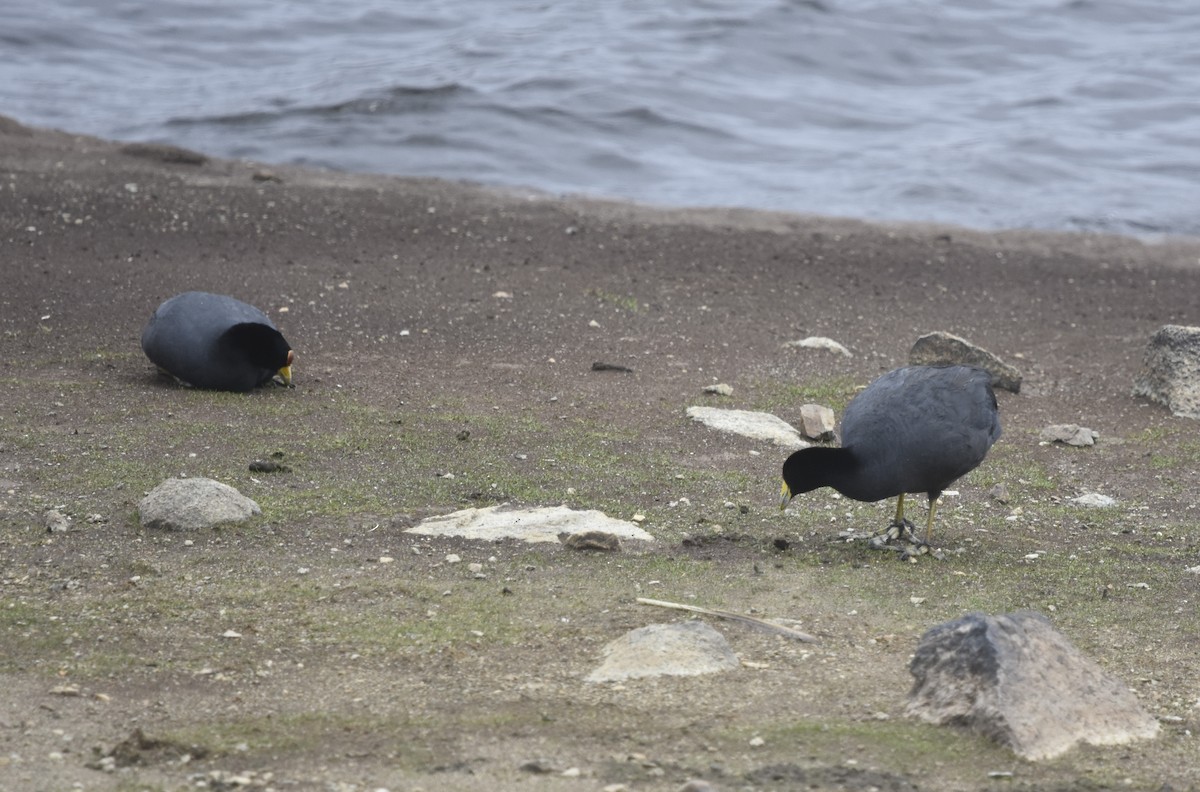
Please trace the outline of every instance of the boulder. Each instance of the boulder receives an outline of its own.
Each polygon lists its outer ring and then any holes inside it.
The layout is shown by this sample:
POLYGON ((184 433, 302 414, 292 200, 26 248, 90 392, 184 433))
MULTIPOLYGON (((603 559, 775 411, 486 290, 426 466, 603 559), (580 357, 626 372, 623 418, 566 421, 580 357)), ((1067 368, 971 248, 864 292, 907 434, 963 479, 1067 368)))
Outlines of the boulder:
POLYGON ((971 365, 988 371, 991 375, 991 385, 1018 394, 1023 377, 1019 371, 990 352, 972 344, 962 338, 946 332, 937 331, 919 337, 911 349, 909 355, 909 365, 937 365, 952 364, 971 365))
POLYGON ((206 478, 177 479, 165 480, 140 501, 138 508, 142 525, 147 528, 186 531, 199 530, 230 522, 239 522, 261 513, 259 505, 228 485, 206 478))
POLYGON ((740 668, 740 662, 723 635, 701 620, 672 624, 655 624, 633 630, 611 642, 604 649, 605 658, 600 666, 585 678, 590 682, 618 681, 635 678, 666 675, 687 676, 720 672, 740 668))
POLYGON ((1133 396, 1148 398, 1164 405, 1176 416, 1196 419, 1200 417, 1200 327, 1173 325, 1165 325, 1152 336, 1144 353, 1142 369, 1134 383, 1133 396))
POLYGON ((1058 756, 1077 744, 1112 745, 1157 736, 1159 722, 1145 711, 1129 689, 1082 654, 1039 613, 1020 612, 997 616, 973 614, 933 627, 922 638, 909 667, 916 680, 907 705, 908 715, 936 724, 957 723, 989 736, 1030 761, 1058 756))

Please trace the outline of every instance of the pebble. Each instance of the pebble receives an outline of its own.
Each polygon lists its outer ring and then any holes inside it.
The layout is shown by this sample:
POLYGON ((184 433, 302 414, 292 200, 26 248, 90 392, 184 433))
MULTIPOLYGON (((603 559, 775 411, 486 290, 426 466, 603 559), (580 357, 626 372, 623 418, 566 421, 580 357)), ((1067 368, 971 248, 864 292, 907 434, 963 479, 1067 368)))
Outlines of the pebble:
POLYGON ((457 554, 452 553, 446 555, 445 558, 446 563, 452 564, 456 564, 462 561, 461 557, 457 554))
POLYGON ((703 389, 703 393, 725 396, 731 396, 733 393, 733 389, 730 385, 723 383, 706 385, 703 389))

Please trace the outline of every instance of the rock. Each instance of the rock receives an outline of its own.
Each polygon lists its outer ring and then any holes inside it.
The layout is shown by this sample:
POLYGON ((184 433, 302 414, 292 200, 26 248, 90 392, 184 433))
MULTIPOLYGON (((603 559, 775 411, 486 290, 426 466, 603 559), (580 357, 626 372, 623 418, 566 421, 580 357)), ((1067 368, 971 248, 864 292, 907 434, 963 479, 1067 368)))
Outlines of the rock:
POLYGON ((768 441, 788 449, 800 449, 808 446, 796 429, 781 419, 768 413, 698 406, 688 407, 686 413, 689 418, 718 430, 741 435, 752 439, 768 441))
POLYGON ((601 665, 585 678, 590 682, 618 681, 628 679, 662 675, 688 676, 719 672, 740 668, 740 662, 722 635, 703 621, 689 621, 675 624, 655 624, 633 630, 608 644, 604 649, 605 658, 601 665))
POLYGON ((794 347, 803 348, 822 349, 839 353, 847 357, 852 357, 852 353, 843 345, 838 342, 826 337, 808 337, 797 341, 785 342, 784 347, 794 347))
POLYGON ((1082 506, 1104 508, 1115 506, 1117 502, 1114 498, 1098 493, 1087 493, 1071 500, 1071 502, 1082 506))
POLYGON ((801 408, 801 416, 802 432, 805 437, 820 441, 828 441, 834 437, 835 415, 832 409, 818 404, 803 404, 801 408))
POLYGON ((1038 760, 1058 756, 1077 744, 1112 745, 1156 736, 1159 723, 1144 710, 1128 688, 1083 655, 1039 613, 1020 612, 996 617, 975 613, 934 627, 923 636, 909 667, 916 680, 908 701, 907 714, 935 724, 963 724, 1000 742, 1025 759, 1038 760))
POLYGON ((147 528, 185 531, 209 528, 219 524, 242 521, 261 513, 259 505, 228 485, 206 478, 168 479, 156 487, 140 502, 138 507, 142 525, 147 528))
POLYGON ((1200 419, 1200 327, 1173 325, 1165 325, 1152 336, 1144 353, 1142 370, 1134 381, 1133 396, 1145 397, 1168 407, 1174 416, 1200 419))
POLYGON ((1094 430, 1074 424, 1057 424, 1044 427, 1039 434, 1042 442, 1058 442, 1073 446, 1081 447, 1094 445, 1099 433, 1094 430))
POLYGON ((927 365, 956 364, 971 365, 988 371, 991 375, 991 385, 1018 394, 1023 377, 1018 370, 1000 360, 997 356, 954 335, 939 330, 919 337, 911 349, 909 355, 909 365, 927 365))
POLYGON ((570 535, 596 531, 621 538, 653 541, 654 537, 633 523, 612 518, 597 510, 573 510, 567 507, 513 508, 506 504, 482 508, 470 508, 425 520, 406 532, 424 535, 465 537, 492 541, 502 538, 514 538, 529 542, 558 542, 560 533, 570 535))
POLYGON ((994 500, 1001 504, 1007 504, 1010 500, 1010 496, 1009 491, 1004 483, 998 483, 989 490, 989 496, 994 500))
POLYGON ((621 552, 620 538, 610 533, 600 531, 590 530, 573 534, 560 534, 559 539, 567 549, 581 551, 621 552))
POLYGON ((704 393, 726 396, 732 395, 733 391, 731 386, 723 383, 707 385, 703 389, 704 393))
POLYGON ((45 512, 43 519, 48 533, 60 533, 72 530, 70 518, 58 511, 53 509, 45 512))

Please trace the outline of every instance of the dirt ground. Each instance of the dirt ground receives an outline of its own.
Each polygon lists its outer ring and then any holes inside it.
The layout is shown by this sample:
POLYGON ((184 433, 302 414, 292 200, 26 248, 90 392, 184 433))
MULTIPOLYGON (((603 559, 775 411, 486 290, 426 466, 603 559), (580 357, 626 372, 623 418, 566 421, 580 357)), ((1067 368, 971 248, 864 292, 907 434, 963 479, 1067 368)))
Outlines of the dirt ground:
POLYGON ((1147 339, 1163 323, 1200 324, 1200 244, 1037 233, 994 234, 737 211, 665 210, 420 181, 270 168, 27 128, 0 120, 0 790, 674 790, 694 778, 721 790, 1200 789, 1200 574, 1200 426, 1129 395, 1147 339), (841 531, 879 526, 891 508, 810 492, 778 512, 780 449, 694 425, 683 413, 693 403, 770 411, 793 423, 808 400, 841 410, 856 388, 905 361, 915 337, 936 329, 963 335, 1017 365, 1026 377, 1020 394, 999 393, 1005 437, 938 511, 943 559, 910 563, 836 538, 841 531), (968 612, 1041 611, 1082 650, 1129 685, 1164 726, 1159 739, 1028 763, 975 735, 905 719, 909 656, 926 628, 968 612), (189 288, 229 293, 267 310, 296 349, 295 386, 239 395, 187 391, 157 377, 137 345, 142 324, 161 300, 189 288), (636 603, 644 596, 786 620, 822 640, 806 645, 716 620, 745 666, 723 675, 587 684, 605 644, 632 628, 685 617, 636 603), (617 518, 642 513, 655 542, 628 544, 620 554, 586 554, 551 545, 435 539, 403 533, 424 516, 501 502, 598 508, 617 518), (141 496, 167 476, 213 476, 260 502, 264 515, 243 525, 185 535, 142 530, 135 510, 141 496), (1071 421, 1099 431, 1098 445, 1081 449, 1038 443, 1042 426, 1071 421), (853 357, 783 345, 812 334, 849 346, 853 357), (1118 499, 1108 510, 1068 502, 1087 491, 1118 499), (54 508, 71 519, 69 532, 48 533, 44 514, 54 508), (251 473, 249 462, 274 455, 289 472, 251 473), (715 381, 733 386, 729 398, 701 393, 715 381), (633 369, 593 371, 595 361, 633 369))

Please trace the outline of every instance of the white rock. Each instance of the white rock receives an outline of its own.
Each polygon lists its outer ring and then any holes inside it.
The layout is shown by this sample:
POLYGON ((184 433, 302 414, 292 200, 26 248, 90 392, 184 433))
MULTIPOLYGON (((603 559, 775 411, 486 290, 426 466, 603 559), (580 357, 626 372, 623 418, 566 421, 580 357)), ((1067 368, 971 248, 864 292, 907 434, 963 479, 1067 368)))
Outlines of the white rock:
POLYGON ((457 536, 491 541, 502 538, 514 538, 529 542, 558 542, 559 533, 573 534, 587 531, 599 531, 630 539, 653 541, 655 538, 631 522, 612 518, 597 510, 575 510, 565 507, 515 508, 502 504, 497 506, 466 509, 426 520, 407 531, 414 534, 441 536, 457 536))
POLYGON ((1087 493, 1071 500, 1071 502, 1082 506, 1102 508, 1111 507, 1116 505, 1117 501, 1109 496, 1097 493, 1087 493))
POLYGON ((139 504, 140 519, 143 527, 182 531, 204 529, 225 523, 242 521, 262 512, 258 504, 228 485, 206 478, 168 479, 152 490, 139 504))
POLYGON ((732 387, 730 385, 723 383, 719 383, 717 384, 711 384, 704 387, 703 392, 711 394, 726 396, 732 395, 733 391, 732 387))
POLYGON ((781 419, 769 413, 698 406, 687 407, 686 415, 691 419, 718 430, 737 434, 757 440, 767 441, 788 449, 800 449, 809 445, 795 428, 781 419))
POLYGON ((836 341, 826 337, 809 337, 796 341, 791 341, 784 344, 785 347, 796 347, 805 348, 822 349, 839 353, 847 357, 852 357, 852 353, 843 345, 836 341))

